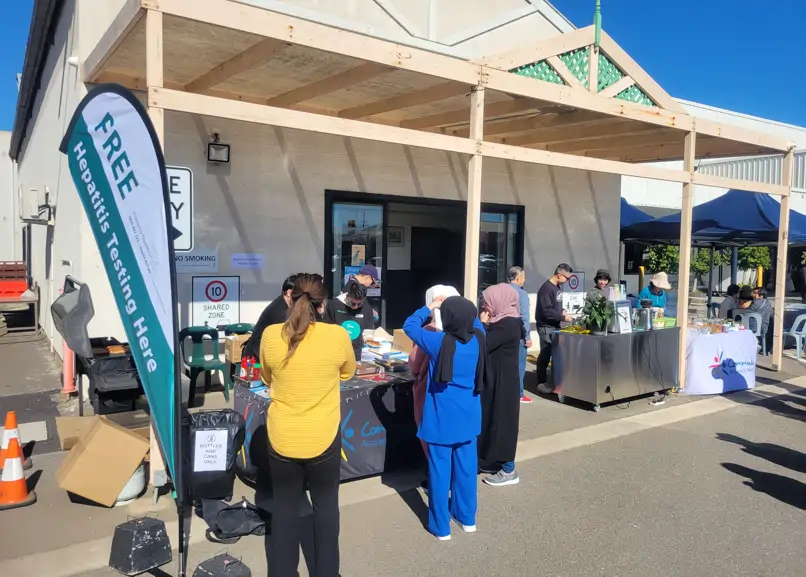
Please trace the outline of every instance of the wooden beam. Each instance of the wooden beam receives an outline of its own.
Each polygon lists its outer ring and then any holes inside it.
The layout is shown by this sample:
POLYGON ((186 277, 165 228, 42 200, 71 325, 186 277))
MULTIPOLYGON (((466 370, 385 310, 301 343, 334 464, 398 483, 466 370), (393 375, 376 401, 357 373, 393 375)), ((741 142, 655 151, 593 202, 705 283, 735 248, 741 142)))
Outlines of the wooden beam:
POLYGON ((590 52, 589 65, 589 75, 588 88, 589 92, 596 94, 598 90, 598 72, 599 52, 599 48, 591 43, 589 48, 590 52))
POLYGON ((546 59, 550 65, 565 82, 568 85, 578 89, 585 90, 584 86, 581 83, 568 68, 562 60, 557 56, 552 56, 546 59))
MULTIPOLYGON (((720 139, 712 137, 703 136, 698 133, 697 158, 722 158, 768 154, 770 149, 720 139)), ((629 148, 614 149, 611 154, 602 154, 601 157, 627 162, 645 162, 675 160, 682 160, 682 152, 679 146, 659 145, 654 147, 641 146, 629 148)))
MULTIPOLYGON (((525 118, 517 118, 493 124, 484 130, 488 136, 542 129, 557 127, 568 127, 592 123, 613 122, 612 118, 604 117, 600 114, 584 111, 551 113, 525 118)), ((449 130, 453 135, 465 137, 469 136, 469 128, 458 128, 449 130)), ((506 139, 507 144, 517 144, 518 135, 506 139)))
MULTIPOLYGON (((685 113, 645 106, 615 99, 598 98, 593 94, 554 84, 512 74, 497 68, 405 46, 312 22, 230 0, 141 0, 144 7, 180 17, 277 39, 311 48, 420 73, 467 86, 476 86, 480 72, 485 76, 484 86, 489 89, 565 106, 600 112, 618 117, 674 127, 687 132, 694 129, 693 117, 685 113)), ((730 129, 732 140, 755 143, 765 142, 768 147, 777 151, 787 151, 791 143, 786 139, 735 127, 730 129)), ((702 131, 698 122, 697 131, 712 135, 716 127, 726 128, 718 123, 709 123, 702 131)), ((640 84, 640 80, 634 72, 631 76, 640 84)), ((591 44, 592 37, 585 42, 591 44)))
POLYGON ((529 44, 519 48, 485 58, 480 61, 482 65, 506 71, 516 68, 520 66, 533 63, 583 47, 592 43, 594 34, 594 26, 587 27, 553 37, 541 42, 529 44))
POLYGON ((186 85, 185 90, 189 92, 199 92, 217 85, 236 75, 249 70, 290 46, 287 42, 271 38, 266 38, 215 67, 186 85))
MULTIPOLYGON (((689 182, 683 185, 682 195, 678 277, 677 306, 677 323, 680 328, 679 357, 678 367, 679 373, 679 389, 685 388, 686 372, 688 310, 689 304, 691 245, 693 209, 693 202, 695 185, 689 182)), ((685 136, 683 170, 692 177, 695 169, 696 147, 696 133, 690 132, 685 136)))
MULTIPOLYGON (((777 249, 776 276, 776 284, 774 308, 774 319, 773 326, 774 330, 772 366, 773 370, 780 371, 782 365, 785 299, 786 295, 788 239, 790 214, 790 195, 785 195, 781 199, 779 222, 779 231, 777 249)), ((785 154, 782 170, 781 180, 782 186, 791 190, 793 182, 794 164, 794 147, 785 154)))
POLYGON ((695 172, 692 178, 692 182, 698 185, 729 189, 733 189, 765 194, 770 194, 782 196, 789 196, 790 192, 789 187, 781 185, 745 180, 728 178, 695 172))
MULTIPOLYGON (((616 66, 622 70, 626 75, 632 77, 636 83, 653 101, 666 110, 678 113, 685 114, 686 110, 646 73, 608 34, 602 31, 600 45, 601 49, 606 53, 616 66)), ((699 125, 696 130, 699 132, 699 125)))
MULTIPOLYGON (((145 41, 146 55, 146 81, 149 86, 162 87, 164 80, 164 71, 163 14, 159 12, 148 10, 145 15, 146 21, 145 41)), ((150 425, 150 454, 149 481, 152 487, 164 486, 167 482, 166 467, 152 418, 150 425)), ((148 106, 148 113, 163 151, 165 134, 164 125, 164 110, 159 107, 148 106)))
MULTIPOLYGON (((546 145, 546 150, 576 154, 585 154, 593 152, 617 150, 624 148, 646 146, 647 147, 666 144, 682 146, 684 139, 679 131, 667 129, 659 129, 653 126, 654 130, 647 130, 631 135, 611 137, 607 135, 582 141, 560 142, 546 145)), ((513 144, 523 144, 523 142, 513 143, 514 138, 507 142, 513 144)))
POLYGON ((602 138, 622 136, 636 136, 657 133, 658 127, 641 123, 616 121, 609 119, 603 122, 599 121, 591 123, 585 123, 579 126, 569 125, 561 125, 550 129, 538 130, 521 135, 502 139, 505 143, 514 145, 551 144, 562 144, 578 143, 580 148, 585 148, 584 141, 595 141, 602 138))
POLYGON ((609 98, 614 97, 635 84, 635 82, 630 76, 626 76, 600 91, 598 96, 609 98))
POLYGON ((388 98, 384 100, 361 105, 340 111, 339 116, 343 118, 354 119, 364 118, 387 112, 416 106, 449 98, 470 92, 470 86, 452 82, 448 82, 417 91, 388 98))
POLYGON ((267 104, 271 106, 287 107, 337 91, 362 82, 394 69, 385 65, 372 62, 368 62, 326 78, 289 91, 268 100, 267 104))
MULTIPOLYGON (((461 108, 450 111, 416 118, 407 119, 400 122, 400 127, 414 129, 423 129, 467 123, 469 116, 469 108, 461 108)), ((484 111, 486 119, 539 109, 543 105, 535 100, 524 98, 516 98, 516 99, 498 102, 486 105, 484 111)))
MULTIPOLYGON (((478 298, 479 264, 479 247, 482 189, 482 168, 483 156, 478 153, 471 156, 468 167, 468 177, 466 223, 466 241, 464 271, 464 297, 476 303, 478 298)), ((471 93, 470 120, 470 134, 472 141, 479 142, 483 141, 485 88, 477 85, 471 93)))
POLYGON ((105 64, 115 51, 145 15, 145 11, 141 9, 140 0, 126 0, 120 11, 81 65, 81 77, 84 82, 94 82, 105 64))
POLYGON ((166 89, 149 88, 148 105, 176 111, 274 126, 403 145, 472 155, 479 154, 487 157, 588 171, 633 176, 657 180, 677 182, 690 182, 691 175, 682 171, 646 165, 636 165, 593 158, 587 158, 488 142, 478 142, 468 139, 360 121, 325 116, 299 111, 261 105, 166 89))

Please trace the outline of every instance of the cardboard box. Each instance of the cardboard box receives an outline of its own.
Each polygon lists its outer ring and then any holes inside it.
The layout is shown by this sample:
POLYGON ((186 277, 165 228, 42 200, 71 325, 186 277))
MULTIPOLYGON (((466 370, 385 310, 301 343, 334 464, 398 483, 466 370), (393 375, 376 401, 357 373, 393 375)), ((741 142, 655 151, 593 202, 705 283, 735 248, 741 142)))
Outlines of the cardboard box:
POLYGON ((71 449, 79 439, 85 436, 97 419, 105 419, 117 424, 146 439, 150 439, 150 417, 145 411, 139 410, 137 411, 113 414, 104 416, 66 417, 55 417, 57 433, 59 437, 61 450, 66 451, 71 449))
POLYGON ((413 348, 414 344, 410 338, 406 335, 402 329, 395 329, 393 335, 393 344, 394 348, 405 353, 409 354, 413 348))
POLYGON ((225 361, 231 363, 240 363, 242 356, 244 346, 251 336, 251 333, 241 335, 230 335, 225 338, 225 361))
POLYGON ((92 501, 108 507, 113 506, 120 493, 142 462, 149 449, 149 443, 147 439, 105 418, 96 418, 86 433, 76 442, 56 473, 56 479, 60 488, 92 501))

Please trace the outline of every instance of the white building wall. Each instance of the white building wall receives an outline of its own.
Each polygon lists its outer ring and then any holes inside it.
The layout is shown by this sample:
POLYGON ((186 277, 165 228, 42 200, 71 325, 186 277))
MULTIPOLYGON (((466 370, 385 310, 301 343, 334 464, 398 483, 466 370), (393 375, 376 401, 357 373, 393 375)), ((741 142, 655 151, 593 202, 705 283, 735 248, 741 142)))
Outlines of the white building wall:
POLYGON ((9 155, 11 132, 7 131, 0 131, 0 261, 9 261, 21 259, 22 251, 19 224, 16 207, 16 191, 14 185, 14 165, 9 155))
POLYGON ((89 327, 90 335, 123 337, 122 325, 113 305, 112 295, 93 236, 71 178, 65 156, 58 151, 59 144, 76 107, 86 93, 86 88, 78 77, 78 69, 67 64, 67 57, 77 55, 80 61, 86 56, 117 13, 124 1, 67 0, 63 9, 43 72, 41 86, 36 95, 32 118, 18 158, 16 186, 43 185, 48 187, 55 209, 55 226, 32 225, 31 266, 33 281, 40 286, 40 323, 46 335, 51 339, 55 352, 61 356, 61 337, 54 331, 49 305, 61 294, 64 278, 69 274, 89 285, 96 305, 96 314, 89 327))
MULTIPOLYGON (((241 318, 253 323, 263 308, 278 293, 283 279, 290 273, 301 270, 323 273, 325 200, 326 189, 415 197, 466 200, 467 158, 453 154, 350 139, 167 112, 165 153, 168 164, 188 167, 194 172, 195 248, 218 250, 221 275, 240 275, 242 290, 241 318), (222 141, 232 145, 230 166, 208 165, 204 153, 213 127, 220 132, 222 141), (245 271, 229 269, 231 253, 252 252, 265 254, 265 269, 245 271)), ((601 267, 618 268, 619 177, 485 159, 483 170, 483 201, 525 206, 525 266, 529 274, 527 290, 534 293, 560 262, 567 261, 576 269, 592 272, 601 267)), ((180 324, 188 325, 192 275, 179 275, 180 324)), ((114 307, 111 298, 105 306, 114 307)))

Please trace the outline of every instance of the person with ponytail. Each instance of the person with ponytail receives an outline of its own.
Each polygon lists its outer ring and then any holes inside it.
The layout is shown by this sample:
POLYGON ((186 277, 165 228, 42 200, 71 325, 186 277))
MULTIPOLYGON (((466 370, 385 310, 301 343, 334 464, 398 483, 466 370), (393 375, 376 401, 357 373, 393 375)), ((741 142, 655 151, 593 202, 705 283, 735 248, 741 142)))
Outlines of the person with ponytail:
POLYGON ((302 520, 299 513, 307 484, 313 505, 314 545, 314 577, 337 577, 339 573, 339 512, 338 499, 341 461, 340 410, 340 381, 352 378, 357 367, 350 336, 343 327, 320 322, 328 298, 322 275, 298 274, 291 292, 291 303, 285 323, 268 326, 262 336, 260 355, 263 381, 270 387, 271 397, 267 420, 270 472, 273 487, 274 505, 271 523, 272 551, 269 574, 276 577, 297 577, 302 520))
POLYGON ((477 309, 471 301, 459 296, 435 296, 433 301, 415 312, 404 322, 403 331, 429 358, 428 380, 421 422, 417 436, 427 444, 429 513, 428 528, 441 541, 451 539, 450 523, 451 519, 465 532, 476 532, 478 454, 476 441, 481 429, 481 405, 479 396, 484 385, 486 346, 484 330, 477 317, 477 309), (430 331, 424 327, 429 317, 435 317, 436 308, 440 312, 442 332, 430 331))

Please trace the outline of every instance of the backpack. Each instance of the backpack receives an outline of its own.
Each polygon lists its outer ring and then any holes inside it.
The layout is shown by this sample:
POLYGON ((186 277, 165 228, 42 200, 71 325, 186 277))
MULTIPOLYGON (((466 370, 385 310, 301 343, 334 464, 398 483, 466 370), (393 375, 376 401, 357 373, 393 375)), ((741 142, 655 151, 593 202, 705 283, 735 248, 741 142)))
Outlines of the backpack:
POLYGON ((202 517, 208 525, 206 536, 209 541, 222 544, 232 544, 237 542, 242 536, 253 535, 261 536, 267 534, 267 527, 270 520, 270 514, 243 498, 241 502, 234 504, 229 504, 225 502, 212 499, 201 499, 202 517))

